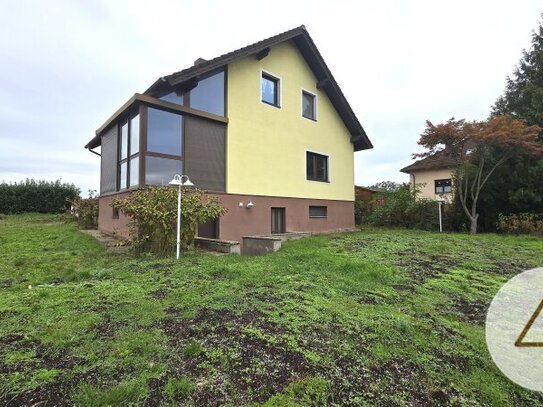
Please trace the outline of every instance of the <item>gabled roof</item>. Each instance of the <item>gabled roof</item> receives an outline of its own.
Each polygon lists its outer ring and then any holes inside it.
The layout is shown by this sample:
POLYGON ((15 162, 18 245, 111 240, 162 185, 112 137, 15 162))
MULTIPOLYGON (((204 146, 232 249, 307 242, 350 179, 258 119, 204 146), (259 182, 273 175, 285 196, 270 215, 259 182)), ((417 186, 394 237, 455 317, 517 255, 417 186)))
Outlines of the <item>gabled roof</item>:
POLYGON ((437 169, 448 168, 456 166, 456 162, 454 158, 450 155, 443 151, 441 151, 429 156, 424 158, 420 160, 416 161, 412 164, 401 169, 400 171, 406 173, 410 173, 415 171, 437 169))
POLYGON ((318 88, 325 91, 333 105, 349 131, 356 151, 373 148, 371 143, 359 121, 310 36, 304 25, 298 27, 212 59, 207 61, 199 60, 197 64, 189 68, 173 73, 158 80, 144 93, 148 94, 165 85, 174 86, 196 80, 201 76, 241 58, 257 54, 265 56, 271 47, 285 41, 292 40, 312 70, 316 78, 318 88))

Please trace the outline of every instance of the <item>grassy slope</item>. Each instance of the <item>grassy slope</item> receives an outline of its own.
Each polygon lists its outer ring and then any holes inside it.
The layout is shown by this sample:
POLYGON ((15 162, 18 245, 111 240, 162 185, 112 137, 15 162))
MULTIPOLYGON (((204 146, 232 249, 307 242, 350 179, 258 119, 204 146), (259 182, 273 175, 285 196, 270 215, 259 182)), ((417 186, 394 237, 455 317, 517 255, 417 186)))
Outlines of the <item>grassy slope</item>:
POLYGON ((543 399, 511 383, 495 368, 486 349, 483 325, 487 306, 499 287, 516 272, 543 264, 543 239, 489 235, 472 236, 391 230, 374 230, 288 242, 280 252, 265 257, 213 256, 192 252, 177 262, 167 259, 141 258, 105 253, 96 241, 50 216, 31 215, 0 218, 0 405, 30 405, 45 399, 51 404, 103 405, 114 404, 176 405, 180 403, 201 405, 266 403, 270 405, 375 404, 402 405, 423 404, 482 405, 532 404, 543 399))

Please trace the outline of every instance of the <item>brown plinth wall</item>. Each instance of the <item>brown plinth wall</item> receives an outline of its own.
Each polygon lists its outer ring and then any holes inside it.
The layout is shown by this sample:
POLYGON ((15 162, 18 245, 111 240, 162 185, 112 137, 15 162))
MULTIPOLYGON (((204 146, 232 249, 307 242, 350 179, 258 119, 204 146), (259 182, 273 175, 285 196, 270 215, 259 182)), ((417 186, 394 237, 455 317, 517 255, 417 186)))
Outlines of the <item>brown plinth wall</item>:
MULTIPOLYGON (((241 195, 233 194, 209 194, 217 196, 228 212, 220 218, 218 224, 218 239, 241 241, 243 236, 258 235, 269 235, 271 231, 271 207, 285 208, 286 222, 286 232, 329 232, 345 230, 354 228, 354 203, 350 201, 322 200, 318 199, 293 198, 241 195), (309 206, 327 206, 327 218, 309 218, 309 206), (251 208, 246 208, 250 200, 255 205, 251 208)), ((114 196, 122 196, 126 193, 104 196, 99 198, 99 215, 98 226, 100 231, 108 235, 128 236, 128 225, 129 219, 120 212, 118 220, 113 218, 113 210, 110 206, 114 196)))
POLYGON ((122 197, 130 192, 124 192, 115 194, 103 196, 99 197, 99 207, 98 228, 100 232, 108 235, 119 236, 123 238, 128 238, 128 224, 131 219, 124 215, 120 212, 118 218, 113 218, 113 209, 110 205, 115 197, 122 197))
POLYGON ((242 236, 253 235, 267 235, 271 233, 271 207, 285 208, 286 222, 286 232, 326 232, 337 231, 354 228, 354 203, 350 201, 343 201, 295 198, 257 196, 226 194, 217 196, 228 211, 219 221, 219 239, 241 241, 242 236), (327 218, 309 218, 309 206, 327 206, 327 218), (251 208, 246 208, 250 200, 255 205, 251 208))

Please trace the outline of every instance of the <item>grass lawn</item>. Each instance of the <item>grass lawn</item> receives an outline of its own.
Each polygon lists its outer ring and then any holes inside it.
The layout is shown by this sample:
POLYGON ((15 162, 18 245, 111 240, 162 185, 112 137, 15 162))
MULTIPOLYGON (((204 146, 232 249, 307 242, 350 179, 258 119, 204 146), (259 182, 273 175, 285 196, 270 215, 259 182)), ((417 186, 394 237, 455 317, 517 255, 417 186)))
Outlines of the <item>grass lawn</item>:
POLYGON ((0 221, 0 405, 86 405, 288 405, 530 405, 543 403, 543 396, 510 383, 493 364, 485 345, 484 322, 487 307, 500 286, 519 271, 543 265, 543 240, 531 237, 475 236, 396 230, 365 230, 360 232, 316 237, 286 243, 281 251, 264 257, 215 256, 192 251, 180 260, 106 253, 97 241, 50 215, 5 216, 0 221))

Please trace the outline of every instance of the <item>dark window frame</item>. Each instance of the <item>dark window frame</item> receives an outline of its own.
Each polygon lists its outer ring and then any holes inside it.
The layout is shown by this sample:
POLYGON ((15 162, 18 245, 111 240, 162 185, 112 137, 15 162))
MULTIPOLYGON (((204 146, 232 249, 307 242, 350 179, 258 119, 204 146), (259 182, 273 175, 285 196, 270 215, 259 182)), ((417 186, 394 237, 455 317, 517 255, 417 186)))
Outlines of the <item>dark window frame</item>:
POLYGON ((327 212, 328 207, 327 206, 319 205, 310 205, 309 208, 309 218, 327 218, 328 210, 327 212), (322 215, 317 215, 313 214, 312 216, 312 209, 315 210, 320 210, 322 209, 324 214, 322 215))
MULTIPOLYGON (((160 110, 177 115, 182 117, 181 132, 182 130, 181 139, 181 155, 177 155, 157 152, 149 151, 147 147, 148 141, 148 120, 146 120, 145 127, 145 153, 143 157, 143 172, 140 176, 140 182, 144 185, 154 185, 147 183, 147 167, 146 163, 147 157, 151 157, 175 160, 182 162, 181 167, 184 168, 185 149, 186 121, 185 114, 184 114, 156 106, 145 106, 145 115, 148 116, 148 109, 151 108, 156 110, 160 110)), ((191 93, 186 91, 184 99, 185 103, 188 104, 187 96, 191 93)))
POLYGON ((312 121, 317 121, 317 95, 308 91, 304 89, 302 89, 301 102, 302 117, 312 121), (308 96, 312 98, 313 110, 313 117, 307 116, 304 113, 304 97, 305 97, 308 96))
MULTIPOLYGON (((141 150, 141 126, 142 126, 140 110, 136 109, 125 116, 118 124, 118 141, 117 164, 117 191, 129 190, 138 188, 140 184, 138 175, 138 182, 134 185, 130 186, 130 161, 135 158, 140 156, 141 150), (138 151, 130 156, 131 149, 131 145, 133 141, 132 132, 132 128, 131 121, 138 115, 138 130, 139 130, 136 141, 138 144, 138 151), (122 144, 122 128, 126 123, 128 131, 127 138, 127 143, 126 148, 127 154, 126 158, 122 158, 122 150, 124 147, 122 144), (125 185, 121 185, 121 166, 126 163, 126 174, 125 185)), ((138 164, 138 172, 140 168, 138 164)))
POLYGON ((330 181, 330 169, 329 156, 324 154, 314 152, 306 150, 306 179, 310 181, 326 182, 329 183, 330 181), (317 167, 317 159, 321 157, 326 158, 325 177, 323 178, 319 177, 317 173, 318 173, 317 167), (309 164, 311 162, 312 166, 313 167, 309 168, 309 164))
POLYGON ((450 178, 448 179, 442 179, 434 180, 434 188, 435 194, 444 194, 451 193, 452 191, 452 179, 450 178), (449 190, 447 191, 445 190, 448 186, 449 190))
POLYGON ((260 80, 260 96, 261 102, 267 105, 272 106, 277 108, 281 108, 281 79, 273 74, 266 71, 262 70, 260 80), (275 87, 274 98, 274 103, 270 103, 269 101, 264 100, 262 89, 262 83, 263 79, 269 80, 274 83, 275 87))

